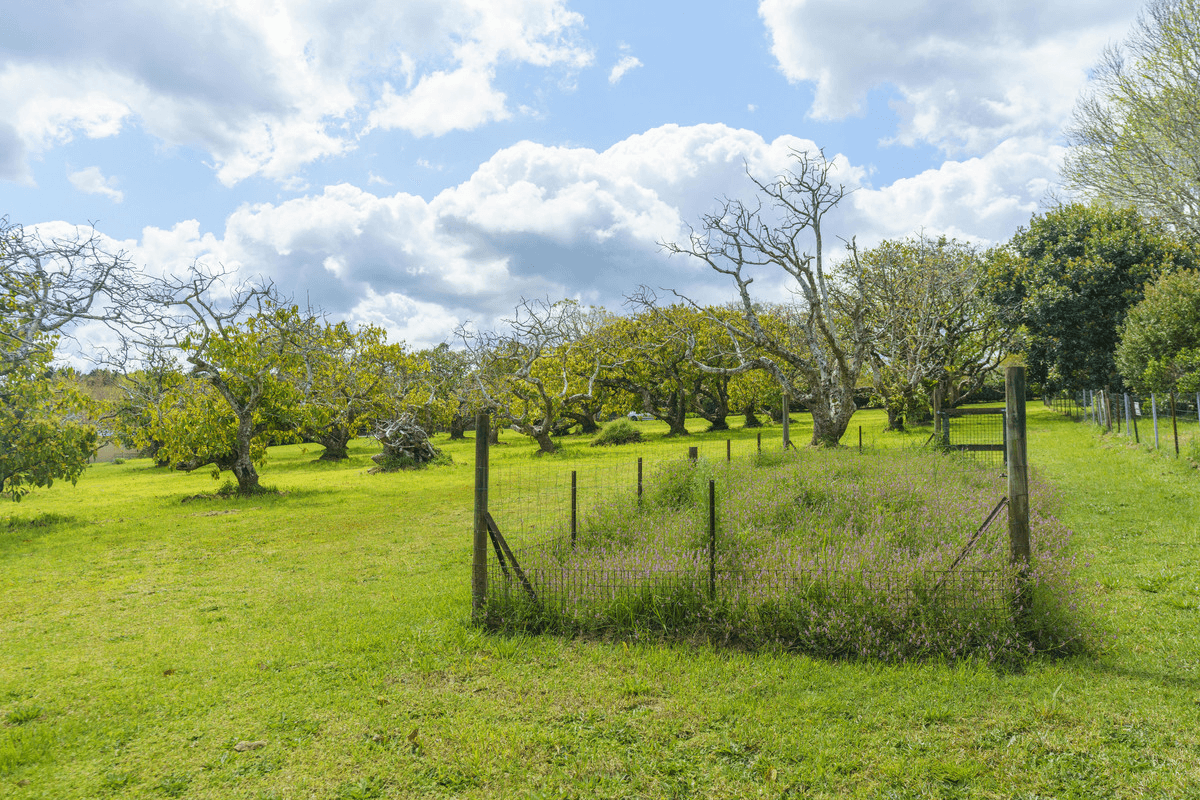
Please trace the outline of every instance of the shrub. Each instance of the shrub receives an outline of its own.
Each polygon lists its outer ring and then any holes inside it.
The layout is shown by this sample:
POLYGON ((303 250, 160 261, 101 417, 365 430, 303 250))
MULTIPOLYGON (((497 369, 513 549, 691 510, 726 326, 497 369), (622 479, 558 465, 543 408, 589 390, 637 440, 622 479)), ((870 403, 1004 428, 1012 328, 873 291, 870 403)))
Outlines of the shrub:
POLYGON ((626 418, 619 418, 606 424, 602 430, 592 442, 590 446, 608 446, 628 444, 642 441, 642 433, 626 418))

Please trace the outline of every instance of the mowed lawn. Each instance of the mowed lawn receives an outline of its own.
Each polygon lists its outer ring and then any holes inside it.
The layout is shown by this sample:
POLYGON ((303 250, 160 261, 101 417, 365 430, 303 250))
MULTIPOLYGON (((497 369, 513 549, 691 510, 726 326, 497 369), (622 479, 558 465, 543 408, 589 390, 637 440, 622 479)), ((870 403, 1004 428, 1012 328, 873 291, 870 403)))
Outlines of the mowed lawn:
MULTIPOLYGON (((1101 650, 1095 656, 1033 662, 1018 672, 969 663, 828 662, 781 652, 750 653, 680 642, 511 637, 485 633, 468 622, 473 442, 446 444, 454 466, 401 474, 369 475, 371 442, 360 441, 350 464, 316 463, 320 449, 274 448, 262 478, 284 494, 241 500, 186 499, 218 488, 205 471, 189 475, 156 469, 147 461, 95 465, 78 483, 38 491, 0 513, 0 797, 43 798, 730 797, 1200 797, 1200 474, 1185 461, 1152 454, 1030 404, 1029 461, 1067 497, 1062 509, 1097 600, 1101 650)), ((858 413, 845 440, 856 447, 860 422, 867 448, 920 445, 929 430, 884 435, 880 412, 858 413)), ((533 459, 528 441, 508 435, 494 457, 552 471, 562 458, 533 459)), ((653 440, 636 450, 682 449, 689 443, 656 439, 666 426, 642 424, 653 440)), ((630 458, 635 449, 619 449, 589 458, 630 458)), ((588 440, 574 436, 567 447, 584 452, 588 440)), ((694 437, 715 448, 725 434, 694 437)), ((802 422, 792 439, 808 441, 802 422)))

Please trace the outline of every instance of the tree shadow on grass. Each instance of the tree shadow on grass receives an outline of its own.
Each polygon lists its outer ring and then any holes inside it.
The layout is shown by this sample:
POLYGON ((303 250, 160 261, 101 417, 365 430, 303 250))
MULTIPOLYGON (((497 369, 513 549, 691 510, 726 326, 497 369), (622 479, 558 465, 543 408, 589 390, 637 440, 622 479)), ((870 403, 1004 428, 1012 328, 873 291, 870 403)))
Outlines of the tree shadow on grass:
POLYGON ((79 520, 71 516, 48 512, 32 517, 14 517, 0 524, 0 559, 20 547, 57 532, 66 526, 78 524, 79 520))

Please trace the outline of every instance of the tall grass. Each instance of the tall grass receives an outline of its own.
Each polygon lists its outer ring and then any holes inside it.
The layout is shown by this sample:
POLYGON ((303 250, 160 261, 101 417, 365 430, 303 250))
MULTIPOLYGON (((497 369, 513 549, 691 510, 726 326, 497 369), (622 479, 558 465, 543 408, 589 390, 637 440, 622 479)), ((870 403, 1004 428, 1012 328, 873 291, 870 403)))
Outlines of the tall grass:
POLYGON ((768 452, 739 462, 678 460, 664 464, 651 477, 643 498, 609 496, 584 513, 576 537, 564 535, 517 553, 533 588, 533 597, 515 577, 502 578, 489 598, 489 620, 499 627, 592 632, 660 631, 755 647, 769 645, 822 656, 875 658, 893 661, 932 657, 980 657, 989 662, 1017 660, 1045 650, 1071 652, 1086 646, 1067 528, 1053 514, 1056 497, 1039 484, 1032 509, 1034 607, 1029 613, 1013 614, 1014 569, 1010 566, 1003 514, 975 542, 970 539, 1005 491, 998 471, 958 458, 906 449, 866 455, 843 451, 768 452), (708 482, 716 486, 716 537, 710 543, 708 482))

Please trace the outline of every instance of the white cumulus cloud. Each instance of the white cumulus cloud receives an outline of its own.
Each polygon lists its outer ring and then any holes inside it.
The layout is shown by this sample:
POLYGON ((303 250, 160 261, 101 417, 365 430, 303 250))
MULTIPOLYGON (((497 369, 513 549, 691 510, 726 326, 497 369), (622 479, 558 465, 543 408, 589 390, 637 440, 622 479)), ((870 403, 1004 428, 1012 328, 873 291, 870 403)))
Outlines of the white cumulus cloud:
MULTIPOLYGON (((815 151, 817 143, 790 135, 768 140, 753 131, 710 124, 690 126, 664 125, 627 138, 604 150, 521 142, 497 152, 464 181, 427 199, 403 192, 382 196, 349 184, 332 185, 305 197, 242 207, 228 217, 222 232, 204 232, 195 221, 183 221, 170 229, 146 228, 134 256, 156 273, 184 271, 195 259, 220 264, 246 278, 267 277, 300 300, 321 304, 332 316, 383 325, 396 337, 422 347, 442 341, 467 319, 486 328, 509 314, 521 297, 570 297, 616 309, 638 284, 679 289, 705 303, 732 299, 731 283, 695 260, 666 257, 658 243, 681 240, 704 213, 715 211, 723 197, 753 199, 746 170, 765 180, 795 165, 793 151, 815 151)), ((943 166, 878 188, 868 184, 868 170, 834 155, 834 178, 854 191, 826 221, 826 247, 835 256, 841 237, 857 237, 860 247, 923 230, 978 241, 1003 241, 1037 209, 1061 156, 1061 148, 1046 147, 1036 138, 1028 142, 1010 141, 981 157, 946 162, 943 166)), ((754 287, 767 298, 787 297, 783 275, 768 269, 754 287)))
POLYGON ((214 3, 168 0, 150 5, 124 0, 100 5, 50 0, 16 5, 6 12, 5 27, 21 35, 5 36, 0 57, 0 178, 28 181, 27 159, 80 136, 94 138, 118 135, 132 122, 166 144, 195 147, 208 154, 220 180, 230 186, 256 174, 284 182, 311 161, 347 152, 370 127, 398 127, 422 136, 472 128, 510 115, 505 95, 495 87, 496 69, 509 65, 578 69, 590 62, 591 51, 577 39, 583 20, 560 0, 280 0, 214 3))
POLYGON ((901 123, 894 140, 904 144, 927 141, 952 153, 981 154, 1009 137, 1054 136, 1065 121, 1103 45, 1124 35, 1137 9, 1123 0, 1096 0, 1083 9, 1080 5, 1024 0, 760 0, 759 11, 770 35, 772 52, 789 81, 814 83, 816 92, 809 113, 816 119, 839 119, 862 112, 870 89, 894 89, 901 98, 896 106, 901 123))
POLYGON ((643 66, 642 62, 638 58, 631 55, 626 55, 619 59, 617 63, 613 66, 608 78, 609 84, 616 84, 623 78, 626 73, 633 69, 643 66))
POLYGON ((69 173, 68 178, 71 184, 81 192, 92 194, 98 194, 106 196, 114 202, 119 203, 124 199, 124 193, 117 189, 115 179, 105 177, 98 166, 92 166, 78 171, 69 173))

